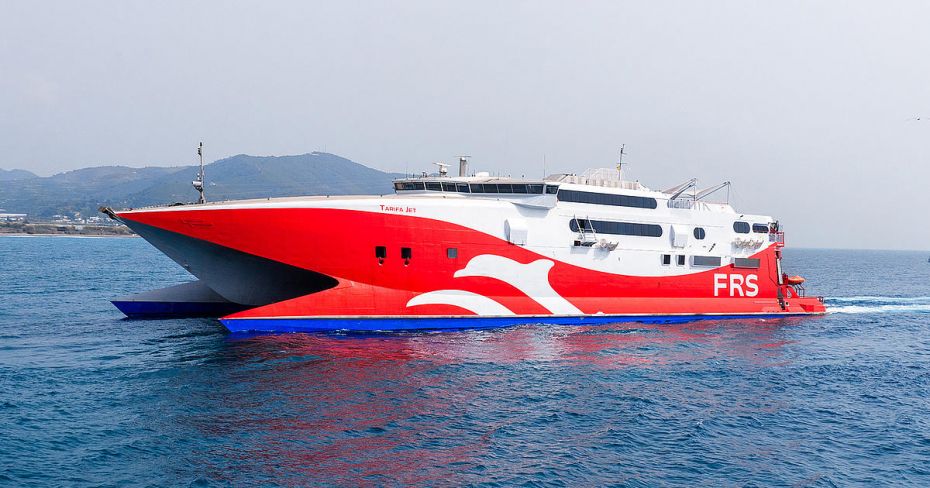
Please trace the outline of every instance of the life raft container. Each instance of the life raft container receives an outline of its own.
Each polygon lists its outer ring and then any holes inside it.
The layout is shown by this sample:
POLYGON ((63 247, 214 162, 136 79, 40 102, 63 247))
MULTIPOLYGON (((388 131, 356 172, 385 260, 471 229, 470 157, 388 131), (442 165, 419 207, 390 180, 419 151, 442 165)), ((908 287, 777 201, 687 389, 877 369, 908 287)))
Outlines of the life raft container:
POLYGON ((805 280, 803 277, 799 276, 785 276, 784 278, 784 282, 789 285, 801 285, 805 280))

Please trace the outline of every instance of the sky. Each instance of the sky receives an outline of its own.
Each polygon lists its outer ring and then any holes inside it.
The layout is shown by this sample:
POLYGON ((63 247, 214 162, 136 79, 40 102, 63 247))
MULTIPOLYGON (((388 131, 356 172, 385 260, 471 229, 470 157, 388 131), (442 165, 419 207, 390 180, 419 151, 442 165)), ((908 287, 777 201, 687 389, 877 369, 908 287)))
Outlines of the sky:
POLYGON ((94 165, 177 165, 194 163, 196 144, 203 140, 208 161, 236 154, 277 155, 327 151, 382 170, 420 172, 464 153, 472 155, 472 170, 529 176, 614 166, 620 144, 627 144, 627 176, 659 190, 696 176, 704 187, 728 180, 733 183, 730 202, 741 212, 771 215, 783 222, 790 246, 901 249, 930 249, 930 219, 926 206, 930 159, 930 1, 788 1, 564 1, 196 2, 162 1, 57 2, 0 0, 0 168, 22 168, 43 175, 94 165))

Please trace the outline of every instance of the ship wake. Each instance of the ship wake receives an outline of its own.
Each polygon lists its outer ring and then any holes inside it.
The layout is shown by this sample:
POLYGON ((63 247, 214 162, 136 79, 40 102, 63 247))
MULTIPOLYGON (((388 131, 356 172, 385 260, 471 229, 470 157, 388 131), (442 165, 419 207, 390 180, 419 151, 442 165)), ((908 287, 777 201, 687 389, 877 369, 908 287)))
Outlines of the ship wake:
POLYGON ((831 313, 846 314, 871 314, 894 313, 930 313, 930 296, 914 297, 857 296, 849 297, 832 297, 826 299, 827 311, 831 313))

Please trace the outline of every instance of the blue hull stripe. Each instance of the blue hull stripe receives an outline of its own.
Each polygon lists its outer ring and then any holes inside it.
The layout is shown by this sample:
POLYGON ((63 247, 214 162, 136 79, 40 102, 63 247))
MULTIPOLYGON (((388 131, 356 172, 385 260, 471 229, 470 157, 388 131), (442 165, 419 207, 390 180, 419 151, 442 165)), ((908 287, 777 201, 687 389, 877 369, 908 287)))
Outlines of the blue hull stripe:
POLYGON ((526 324, 581 325, 594 325, 623 322, 634 322, 654 324, 682 323, 701 320, 781 318, 785 317, 813 315, 801 313, 797 314, 777 313, 772 314, 716 315, 688 315, 622 316, 600 315, 570 316, 458 317, 324 317, 317 318, 305 317, 290 318, 220 319, 221 323, 231 332, 297 332, 347 330, 370 331, 430 330, 454 330, 505 327, 526 324))

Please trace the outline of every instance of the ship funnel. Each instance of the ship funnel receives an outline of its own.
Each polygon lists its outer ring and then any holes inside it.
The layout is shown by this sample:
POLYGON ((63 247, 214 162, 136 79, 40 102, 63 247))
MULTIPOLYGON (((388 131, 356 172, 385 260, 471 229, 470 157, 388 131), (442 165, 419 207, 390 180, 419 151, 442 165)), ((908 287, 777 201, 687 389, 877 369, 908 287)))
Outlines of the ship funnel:
POLYGON ((459 176, 461 177, 468 176, 468 163, 467 159, 471 156, 459 156, 459 176))

